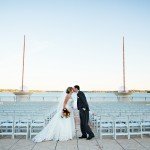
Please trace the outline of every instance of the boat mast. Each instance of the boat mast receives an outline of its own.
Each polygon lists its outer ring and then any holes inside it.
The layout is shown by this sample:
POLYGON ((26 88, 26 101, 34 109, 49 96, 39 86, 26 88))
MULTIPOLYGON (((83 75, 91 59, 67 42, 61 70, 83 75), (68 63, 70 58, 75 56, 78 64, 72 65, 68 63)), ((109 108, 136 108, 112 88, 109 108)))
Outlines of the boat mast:
POLYGON ((24 65, 25 53, 25 36, 24 34, 24 38, 23 51, 23 62, 22 66, 23 64, 22 69, 22 86, 21 91, 23 91, 24 79, 24 65))
POLYGON ((124 35, 123 37, 123 89, 124 93, 126 90, 125 87, 126 89, 125 84, 125 57, 124 44, 124 35))

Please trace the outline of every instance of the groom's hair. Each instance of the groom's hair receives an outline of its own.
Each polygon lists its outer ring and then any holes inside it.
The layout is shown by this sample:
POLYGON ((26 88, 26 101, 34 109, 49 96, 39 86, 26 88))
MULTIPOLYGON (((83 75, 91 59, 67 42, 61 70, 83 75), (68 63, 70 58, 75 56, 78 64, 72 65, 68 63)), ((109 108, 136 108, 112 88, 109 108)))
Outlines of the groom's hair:
POLYGON ((80 89, 81 88, 77 85, 73 86, 78 89, 79 91, 80 89))

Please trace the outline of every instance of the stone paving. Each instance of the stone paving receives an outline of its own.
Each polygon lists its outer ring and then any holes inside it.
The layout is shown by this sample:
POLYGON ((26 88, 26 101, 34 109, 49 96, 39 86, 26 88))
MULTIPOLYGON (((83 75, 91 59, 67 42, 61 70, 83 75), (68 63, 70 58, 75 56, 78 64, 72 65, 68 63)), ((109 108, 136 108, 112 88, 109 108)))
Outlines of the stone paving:
POLYGON ((124 136, 120 137, 116 140, 115 140, 110 137, 105 137, 104 139, 100 140, 96 134, 96 137, 95 138, 89 141, 85 139, 81 139, 77 138, 82 135, 81 134, 79 126, 79 120, 78 115, 75 116, 76 128, 76 135, 73 140, 67 141, 68 142, 52 141, 48 141, 39 143, 35 143, 30 140, 26 140, 25 137, 20 136, 20 137, 14 139, 10 139, 10 137, 0 137, 0 150, 150 150, 150 136, 144 136, 144 138, 142 140, 141 138, 137 136, 133 137, 129 140, 124 136))

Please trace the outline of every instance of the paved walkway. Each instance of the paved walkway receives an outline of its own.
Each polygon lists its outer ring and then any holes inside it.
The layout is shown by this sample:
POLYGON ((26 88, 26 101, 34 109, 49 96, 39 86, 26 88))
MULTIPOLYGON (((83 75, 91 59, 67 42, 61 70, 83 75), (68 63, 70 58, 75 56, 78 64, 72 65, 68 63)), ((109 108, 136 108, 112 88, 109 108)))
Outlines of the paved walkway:
POLYGON ((0 137, 0 150, 150 150, 150 137, 147 136, 142 139, 139 137, 132 138, 129 140, 125 137, 119 137, 119 139, 115 140, 111 138, 107 138, 100 140, 96 134, 96 137, 95 138, 89 141, 85 139, 78 139, 78 135, 79 137, 81 135, 79 125, 79 120, 78 116, 75 117, 76 123, 76 137, 73 138, 75 139, 65 142, 64 142, 56 141, 58 142, 52 141, 43 142, 39 143, 35 143, 30 140, 26 140, 24 137, 20 137, 16 139, 11 139, 8 137, 0 137))

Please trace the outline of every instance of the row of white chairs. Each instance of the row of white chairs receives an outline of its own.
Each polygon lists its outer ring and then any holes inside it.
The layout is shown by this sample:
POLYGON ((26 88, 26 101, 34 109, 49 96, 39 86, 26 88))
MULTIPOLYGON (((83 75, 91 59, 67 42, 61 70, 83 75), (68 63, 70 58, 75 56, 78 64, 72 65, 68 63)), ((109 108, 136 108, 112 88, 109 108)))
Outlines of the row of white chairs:
POLYGON ((14 115, 7 114, 7 115, 3 113, 4 114, 0 114, 0 135, 9 135, 13 138, 18 135, 25 135, 27 140, 29 136, 31 139, 33 135, 35 135, 41 131, 54 115, 56 112, 57 111, 53 111, 49 116, 45 116, 45 114, 34 114, 29 116, 28 114, 16 115, 12 114, 14 115))
POLYGON ((2 102, 0 106, 0 110, 3 109, 12 109, 16 110, 21 108, 25 109, 23 108, 33 108, 31 109, 36 108, 48 108, 57 104, 56 102, 2 102))
POLYGON ((112 136, 115 140, 119 135, 126 135, 129 140, 131 136, 134 135, 140 135, 142 139, 143 137, 143 135, 146 134, 150 135, 150 114, 148 114, 141 116, 137 115, 121 116, 102 115, 96 116, 92 114, 90 118, 93 125, 102 140, 102 138, 105 134, 106 135, 112 136))
POLYGON ((118 115, 126 115, 124 114, 128 115, 133 114, 131 115, 140 114, 142 115, 144 113, 150 113, 150 105, 146 103, 128 103, 116 102, 118 103, 114 102, 109 102, 111 103, 105 102, 106 103, 102 102, 104 103, 90 103, 90 107, 94 112, 95 113, 103 115, 115 114, 118 115))
POLYGON ((33 135, 35 135, 41 131, 43 127, 47 124, 54 115, 56 112, 56 103, 50 102, 19 102, 15 103, 9 102, 5 102, 0 105, 0 136, 9 135, 13 138, 18 135, 25 135, 27 140, 28 137, 32 138, 33 135))
POLYGON ((0 113, 5 113, 3 112, 10 114, 15 113, 15 115, 19 114, 22 113, 20 114, 25 114, 27 111, 28 115, 32 114, 31 115, 35 113, 35 114, 39 114, 39 116, 41 112, 42 113, 46 115, 49 114, 47 115, 51 114, 51 110, 53 113, 53 110, 56 110, 57 106, 56 107, 56 103, 48 102, 33 102, 35 103, 29 102, 22 102, 12 103, 8 102, 10 103, 4 103, 4 104, 0 106, 0 113))
POLYGON ((150 134, 150 107, 149 103, 127 102, 101 102, 97 103, 91 102, 90 105, 91 110, 90 113, 90 119, 93 125, 101 139, 104 135, 108 135, 111 136, 115 139, 120 135, 126 135, 130 140, 130 136, 135 135, 140 135, 142 138, 144 134, 150 134))

